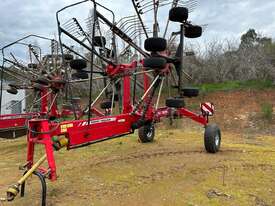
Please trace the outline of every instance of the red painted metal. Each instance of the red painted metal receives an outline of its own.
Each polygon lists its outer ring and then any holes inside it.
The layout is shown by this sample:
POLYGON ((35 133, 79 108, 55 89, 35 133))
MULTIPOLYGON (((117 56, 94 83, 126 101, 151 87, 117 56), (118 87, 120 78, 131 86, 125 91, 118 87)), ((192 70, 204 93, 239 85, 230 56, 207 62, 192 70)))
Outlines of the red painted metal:
POLYGON ((49 168, 45 169, 46 168, 40 168, 40 171, 50 171, 49 174, 49 178, 53 181, 57 179, 56 171, 56 167, 54 157, 53 143, 51 137, 52 137, 50 131, 49 133, 50 128, 49 123, 47 119, 34 119, 30 121, 29 122, 28 127, 29 129, 27 137, 28 142, 27 161, 27 166, 29 170, 32 167, 34 159, 34 154, 35 144, 43 144, 45 147, 46 155, 49 168))
POLYGON ((123 113, 127 113, 131 112, 133 108, 131 104, 131 93, 130 95, 131 87, 131 83, 130 76, 127 76, 123 77, 123 113))
POLYGON ((23 128, 25 125, 27 120, 30 119, 38 117, 44 114, 42 113, 28 113, 24 114, 13 114, 1 115, 0 118, 0 130, 4 131, 5 130, 10 130, 23 128))
MULTIPOLYGON (((63 110, 60 112, 58 111, 57 102, 55 97, 55 93, 49 93, 49 88, 45 87, 44 87, 42 91, 40 92, 41 100, 41 112, 34 112, 18 114, 12 114, 0 115, 0 131, 10 131, 17 130, 25 128, 26 124, 26 122, 30 119, 32 119, 45 116, 49 110, 48 105, 52 104, 52 107, 51 107, 49 112, 50 116, 55 117, 74 115, 73 111, 69 110, 63 110)), ((60 83, 56 81, 59 79, 55 79, 56 82, 52 83, 55 89, 59 89, 63 88, 64 83, 60 83)), ((79 118, 83 115, 82 111, 77 110, 76 113, 79 118)), ((98 111, 95 111, 97 115, 102 116, 104 115, 98 111)))
MULTIPOLYGON (((118 75, 122 75, 123 85, 123 110, 122 114, 109 116, 104 114, 95 108, 91 108, 92 112, 98 116, 91 118, 89 124, 87 120, 80 120, 64 121, 60 123, 49 122, 48 120, 38 119, 33 119, 29 121, 28 134, 28 152, 27 159, 29 168, 33 165, 34 151, 34 144, 44 144, 47 156, 48 168, 40 168, 40 171, 50 171, 50 179, 54 181, 57 177, 56 172, 56 167, 53 152, 53 146, 52 137, 63 135, 68 139, 69 144, 67 145, 67 149, 72 149, 116 137, 127 135, 134 132, 133 125, 141 119, 142 107, 137 112, 133 113, 133 107, 130 94, 131 88, 131 84, 130 77, 131 73, 136 66, 136 62, 131 64, 115 65, 117 66, 109 65, 107 67, 107 72, 110 77, 114 78, 118 75)), ((191 119, 205 126, 208 122, 208 117, 192 112, 185 108, 180 108, 176 109, 174 108, 162 107, 155 110, 151 104, 145 115, 145 121, 150 121, 159 122, 163 118, 170 117, 171 115, 179 118, 186 117, 191 119)), ((150 80, 148 74, 144 73, 143 76, 144 92, 150 87, 150 80)), ((170 69, 168 66, 163 69, 163 75, 170 72, 170 69)), ((148 97, 146 97, 144 102, 148 101, 148 97)), ((63 116, 65 111, 63 109, 63 116)))

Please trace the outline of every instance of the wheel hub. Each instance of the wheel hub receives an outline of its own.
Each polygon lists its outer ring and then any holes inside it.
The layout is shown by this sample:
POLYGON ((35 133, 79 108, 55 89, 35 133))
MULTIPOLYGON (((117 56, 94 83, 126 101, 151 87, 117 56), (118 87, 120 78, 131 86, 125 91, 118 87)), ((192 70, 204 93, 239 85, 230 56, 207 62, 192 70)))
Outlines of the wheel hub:
POLYGON ((218 146, 220 141, 220 138, 218 134, 215 136, 215 142, 216 146, 218 146))

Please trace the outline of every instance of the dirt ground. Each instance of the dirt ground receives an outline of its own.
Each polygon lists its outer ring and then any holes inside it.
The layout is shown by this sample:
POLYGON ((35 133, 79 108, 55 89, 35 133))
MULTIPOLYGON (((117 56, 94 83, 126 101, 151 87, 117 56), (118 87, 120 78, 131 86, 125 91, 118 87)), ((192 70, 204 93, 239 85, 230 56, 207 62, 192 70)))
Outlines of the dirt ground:
MULTIPOLYGON (((203 142, 203 129, 198 125, 187 120, 176 121, 173 126, 169 126, 164 123, 158 126, 154 143, 144 144, 139 143, 136 134, 70 151, 62 150, 56 153, 57 170, 59 178, 56 182, 47 182, 48 188, 47 205, 57 206, 92 205, 99 206, 108 205, 137 206, 142 205, 157 206, 162 205, 175 206, 240 205, 255 205, 260 206, 275 205, 275 130, 274 123, 261 118, 260 105, 264 102, 274 103, 275 96, 270 89, 262 91, 248 91, 220 92, 212 93, 195 100, 188 100, 190 107, 195 108, 200 100, 209 100, 215 102, 216 108, 216 116, 210 120, 217 123, 222 127, 222 142, 221 151, 216 154, 207 154, 204 149, 203 142)), ((26 142, 24 137, 14 140, 0 140, 0 197, 5 195, 5 190, 21 176, 18 166, 26 160, 26 142)), ((26 206, 39 205, 40 195, 40 187, 36 177, 32 177, 27 183, 26 194, 24 198, 17 197, 15 201, 10 203, 3 203, 4 206, 13 205, 26 206)), ((37 148, 38 157, 43 154, 42 148, 37 148)))

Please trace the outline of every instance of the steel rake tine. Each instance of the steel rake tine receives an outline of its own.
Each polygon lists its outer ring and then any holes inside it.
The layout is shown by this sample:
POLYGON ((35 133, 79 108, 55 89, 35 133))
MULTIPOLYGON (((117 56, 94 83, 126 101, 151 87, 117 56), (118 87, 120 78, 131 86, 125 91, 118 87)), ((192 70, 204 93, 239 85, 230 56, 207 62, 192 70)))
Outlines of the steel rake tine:
MULTIPOLYGON (((133 24, 129 26, 123 31, 126 33, 127 33, 134 29, 137 29, 143 26, 139 24, 133 24)), ((145 28, 146 28, 146 27, 145 26, 145 28)))
POLYGON ((72 18, 71 20, 71 18, 69 19, 62 24, 63 25, 65 25, 71 23, 72 18))
POLYGON ((68 31, 73 31, 71 30, 77 29, 75 24, 73 24, 69 27, 62 27, 68 31))
POLYGON ((125 21, 118 26, 120 29, 125 27, 127 24, 138 21, 138 18, 134 18, 130 19, 126 21, 125 21))
POLYGON ((195 7, 199 4, 196 2, 179 2, 178 5, 185 7, 195 7))
POLYGON ((71 27, 69 26, 74 25, 74 21, 73 23, 71 18, 67 23, 63 23, 62 26, 65 27, 71 27))
POLYGON ((197 5, 198 1, 196 0, 187 0, 189 1, 178 0, 178 3, 185 4, 196 3, 197 5))

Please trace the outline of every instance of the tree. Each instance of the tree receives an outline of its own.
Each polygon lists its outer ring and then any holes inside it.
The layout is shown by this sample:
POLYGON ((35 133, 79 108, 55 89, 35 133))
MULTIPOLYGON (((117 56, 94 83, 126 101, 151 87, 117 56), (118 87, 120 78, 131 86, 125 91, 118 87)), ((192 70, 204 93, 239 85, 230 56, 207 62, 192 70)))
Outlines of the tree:
POLYGON ((257 42, 258 35, 255 30, 256 29, 249 29, 246 33, 241 36, 241 41, 240 48, 253 47, 257 42))

